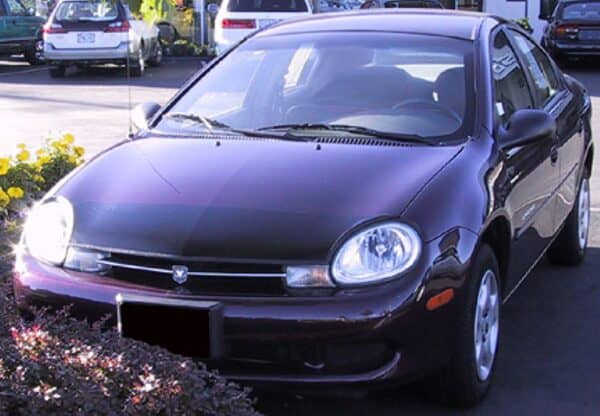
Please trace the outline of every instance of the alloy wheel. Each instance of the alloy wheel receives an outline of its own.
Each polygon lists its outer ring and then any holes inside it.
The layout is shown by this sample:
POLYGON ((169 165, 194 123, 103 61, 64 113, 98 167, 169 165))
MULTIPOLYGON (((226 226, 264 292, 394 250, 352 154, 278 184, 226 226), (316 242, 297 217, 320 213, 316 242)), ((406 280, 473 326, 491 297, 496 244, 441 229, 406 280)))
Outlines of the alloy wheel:
POLYGON ((590 218, 590 198, 589 179, 585 178, 582 181, 579 194, 578 207, 578 219, 579 231, 578 235, 579 239, 579 245, 582 250, 586 248, 587 244, 589 230, 590 218))
POLYGON ((477 372, 479 379, 483 381, 487 380, 490 375, 494 362, 498 343, 500 310, 500 300, 497 280, 494 272, 488 269, 484 274, 480 284, 476 302, 474 329, 475 357, 477 372))

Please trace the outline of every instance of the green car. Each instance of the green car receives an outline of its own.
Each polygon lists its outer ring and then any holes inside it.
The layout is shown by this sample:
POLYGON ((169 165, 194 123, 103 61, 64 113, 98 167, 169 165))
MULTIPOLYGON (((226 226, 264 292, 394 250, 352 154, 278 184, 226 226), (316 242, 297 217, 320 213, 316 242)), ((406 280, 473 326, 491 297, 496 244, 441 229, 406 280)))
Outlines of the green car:
POLYGON ((0 55, 23 54, 28 62, 33 65, 41 63, 42 59, 41 52, 42 27, 46 19, 34 15, 33 11, 26 8, 20 0, 0 0, 0 55))

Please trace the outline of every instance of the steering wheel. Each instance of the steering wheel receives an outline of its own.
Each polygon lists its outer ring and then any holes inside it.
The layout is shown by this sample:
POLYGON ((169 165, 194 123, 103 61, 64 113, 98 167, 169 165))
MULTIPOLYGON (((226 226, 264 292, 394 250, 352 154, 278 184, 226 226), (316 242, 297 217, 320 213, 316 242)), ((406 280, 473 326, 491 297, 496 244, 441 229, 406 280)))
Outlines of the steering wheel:
POLYGON ((399 110, 405 107, 411 107, 411 109, 419 109, 428 108, 436 110, 441 111, 459 123, 463 123, 463 118, 457 113, 453 110, 440 104, 439 103, 428 99, 422 98, 412 98, 403 101, 397 104, 392 107, 393 110, 399 110))

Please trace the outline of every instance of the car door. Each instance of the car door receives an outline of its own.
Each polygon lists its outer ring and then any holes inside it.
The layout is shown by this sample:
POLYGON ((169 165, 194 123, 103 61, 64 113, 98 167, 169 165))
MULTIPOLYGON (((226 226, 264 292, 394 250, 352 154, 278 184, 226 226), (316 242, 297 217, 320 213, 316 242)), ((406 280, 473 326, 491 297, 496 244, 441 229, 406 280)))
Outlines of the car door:
POLYGON ((561 76, 557 74, 555 69, 545 52, 524 34, 512 30, 509 32, 526 65, 526 72, 530 72, 533 83, 533 89, 537 104, 537 108, 543 109, 550 113, 557 121, 557 142, 559 162, 559 181, 557 190, 555 194, 555 220, 556 224, 555 233, 560 228, 574 205, 579 183, 578 169, 584 151, 585 141, 582 121, 580 118, 578 105, 574 105, 574 95, 566 86, 561 76))
POLYGON ((5 0, 6 16, 4 16, 5 26, 4 33, 7 40, 11 40, 18 41, 22 40, 35 39, 41 26, 39 18, 31 14, 20 0, 5 0))
MULTIPOLYGON (((511 289, 536 261, 550 242, 555 230, 554 215, 554 194, 559 180, 559 168, 556 145, 553 141, 540 141, 509 149, 503 152, 503 161, 505 176, 505 207, 511 219, 513 234, 513 244, 509 261, 507 289, 511 289)), ((496 122, 496 131, 507 124, 514 113, 520 110, 535 108, 535 103, 529 79, 521 61, 505 31, 501 30, 494 35, 492 46, 492 56, 494 92, 494 106, 496 122)))
MULTIPOLYGON (((0 45, 6 41, 8 40, 7 24, 8 22, 7 9, 5 4, 5 0, 0 0, 0 45)), ((2 52, 1 48, 0 52, 2 52)))
POLYGON ((151 29, 147 23, 143 20, 137 18, 132 14, 128 5, 124 5, 127 20, 128 20, 133 33, 136 44, 144 44, 143 52, 145 59, 149 58, 152 47, 152 42, 151 29))

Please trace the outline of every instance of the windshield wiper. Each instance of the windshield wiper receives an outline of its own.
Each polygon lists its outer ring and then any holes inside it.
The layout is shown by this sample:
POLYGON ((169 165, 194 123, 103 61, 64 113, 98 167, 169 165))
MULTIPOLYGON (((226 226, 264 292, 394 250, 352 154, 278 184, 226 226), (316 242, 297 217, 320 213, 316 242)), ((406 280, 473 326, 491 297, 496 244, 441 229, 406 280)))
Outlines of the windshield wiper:
POLYGON ((234 128, 220 121, 192 113, 185 113, 175 112, 173 113, 168 113, 162 117, 169 119, 177 119, 190 121, 194 123, 203 125, 210 133, 214 133, 215 130, 231 132, 245 136, 261 138, 270 138, 294 141, 311 141, 310 139, 292 135, 286 133, 282 134, 276 133, 266 133, 268 132, 250 130, 234 128))
POLYGON ((190 121, 199 124, 203 124, 209 131, 213 131, 216 128, 223 129, 229 129, 229 126, 217 120, 206 117, 192 113, 187 113, 176 112, 172 113, 167 113, 163 118, 172 119, 178 119, 190 121))
POLYGON ((317 130, 340 131, 372 137, 390 140, 418 143, 430 146, 437 144, 419 135, 398 133, 382 131, 361 126, 339 124, 309 123, 304 123, 302 124, 283 124, 259 128, 258 131, 273 130, 286 130, 286 134, 291 134, 295 130, 317 130))

